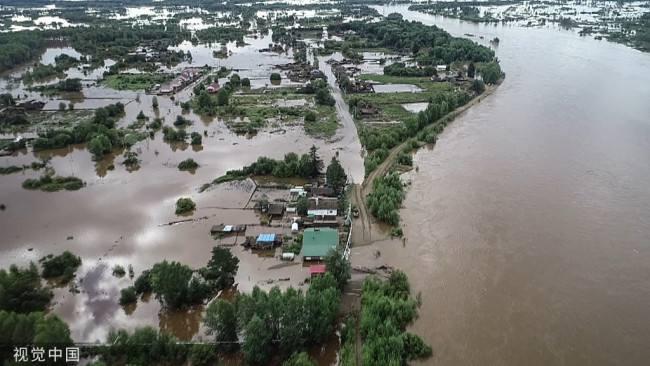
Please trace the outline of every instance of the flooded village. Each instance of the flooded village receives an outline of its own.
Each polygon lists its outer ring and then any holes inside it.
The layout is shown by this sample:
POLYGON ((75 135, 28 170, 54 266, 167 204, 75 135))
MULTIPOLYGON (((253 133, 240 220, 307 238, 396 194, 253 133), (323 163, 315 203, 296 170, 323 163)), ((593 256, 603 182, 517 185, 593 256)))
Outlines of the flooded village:
MULTIPOLYGON (((0 106, 0 269, 0 314, 0 320, 35 314, 66 329, 56 336, 81 347, 88 364, 175 364, 380 365, 387 360, 401 364, 434 362, 436 350, 411 329, 422 309, 421 287, 409 286, 412 267, 390 260, 396 250, 410 251, 408 232, 418 223, 400 218, 408 190, 418 174, 418 150, 431 151, 448 124, 494 94, 506 78, 496 55, 500 38, 453 37, 441 27, 411 21, 385 5, 316 1, 240 3, 138 2, 134 5, 94 2, 25 2, 13 0, 0 8, 0 106), (142 341, 167 349, 156 356, 130 346, 142 341), (28 288, 30 301, 21 308, 10 296, 28 288)), ((428 16, 456 16, 450 12, 415 3, 412 9, 428 16)))

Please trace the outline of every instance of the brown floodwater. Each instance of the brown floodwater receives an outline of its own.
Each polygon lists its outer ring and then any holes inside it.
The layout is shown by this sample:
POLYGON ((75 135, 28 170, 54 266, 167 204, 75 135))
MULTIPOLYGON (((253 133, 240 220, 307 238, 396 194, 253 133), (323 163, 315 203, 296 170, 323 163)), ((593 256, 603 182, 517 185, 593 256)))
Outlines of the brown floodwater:
POLYGON ((508 77, 499 89, 449 126, 433 149, 422 149, 413 159, 419 170, 404 177, 412 182, 401 214, 407 240, 353 249, 352 258, 360 264, 390 263, 408 272, 414 291, 422 294, 420 317, 411 328, 433 346, 434 356, 422 364, 441 365, 647 365, 650 359, 650 168, 650 55, 621 45, 580 37, 574 32, 551 29, 529 29, 497 25, 479 25, 406 11, 406 6, 379 8, 385 15, 397 10, 408 19, 438 25, 458 36, 468 33, 501 40, 496 53, 508 77), (378 248, 382 255, 375 260, 373 254, 378 248))
MULTIPOLYGON (((215 240, 209 234, 211 226, 219 223, 252 225, 246 235, 268 232, 290 233, 290 222, 273 221, 273 228, 259 227, 260 218, 253 210, 245 208, 252 196, 253 184, 247 181, 217 186, 199 194, 198 188, 231 169, 238 169, 262 156, 281 158, 288 152, 305 153, 314 144, 325 162, 337 155, 350 176, 358 182, 363 178, 361 147, 351 118, 340 118, 341 126, 336 135, 328 140, 307 136, 300 125, 287 126, 275 123, 253 136, 242 136, 231 132, 221 120, 184 113, 184 117, 192 121, 186 132, 205 133, 202 149, 183 144, 171 145, 162 141, 162 133, 135 145, 132 150, 138 152, 140 168, 131 172, 122 165, 124 158, 119 151, 96 163, 83 145, 39 153, 24 151, 0 159, 0 166, 27 164, 49 156, 57 175, 74 175, 84 180, 88 185, 79 191, 47 193, 22 189, 21 182, 41 175, 31 170, 15 174, 0 176, 0 203, 7 206, 0 214, 0 268, 7 268, 11 263, 26 264, 51 253, 56 254, 69 250, 82 257, 83 263, 77 274, 78 294, 74 294, 66 287, 56 288, 52 310, 69 324, 73 340, 86 342, 103 341, 111 328, 132 328, 149 325, 169 331, 181 339, 203 339, 207 336, 201 326, 202 306, 178 313, 161 310, 156 298, 141 299, 135 307, 123 308, 118 304, 120 290, 134 283, 129 277, 117 278, 112 275, 114 265, 132 266, 136 276, 159 261, 172 259, 196 268, 206 265, 213 246, 238 244, 245 239, 241 236, 215 240), (190 216, 175 216, 173 207, 178 197, 192 197, 198 209, 190 216), (179 171, 176 164, 191 156, 201 167, 193 173, 179 171), (171 225, 167 223, 185 219, 193 220, 171 225)), ((304 288, 304 281, 308 276, 308 268, 300 265, 283 265, 275 252, 251 252, 238 245, 229 248, 241 259, 235 285, 239 291, 249 291, 256 285, 269 290, 272 286, 304 288)), ((118 124, 125 126, 133 122, 141 109, 150 118, 163 117, 168 125, 182 112, 178 103, 191 99, 192 87, 179 92, 173 101, 168 97, 158 95, 159 112, 151 108, 151 95, 128 91, 118 92, 89 81, 90 85, 84 89, 84 107, 94 108, 119 100, 126 101, 126 115, 118 124)), ((261 38, 240 49, 233 49, 233 59, 211 59, 211 66, 244 66, 241 75, 257 77, 262 87, 275 64, 290 62, 291 53, 281 55, 260 53, 256 47, 268 47, 269 39, 261 38)), ((0 85, 3 90, 24 91, 22 84, 12 79, 21 73, 14 72, 5 77, 0 85)), ((336 343, 329 342, 326 349, 313 351, 329 363, 335 355, 336 343)), ((70 53, 70 49, 47 50, 45 58, 49 59, 63 52, 70 53)), ((197 49, 192 51, 204 65, 203 53, 197 49)), ((347 113, 347 108, 339 107, 339 113, 347 113)), ((40 99, 36 93, 29 96, 40 99)))

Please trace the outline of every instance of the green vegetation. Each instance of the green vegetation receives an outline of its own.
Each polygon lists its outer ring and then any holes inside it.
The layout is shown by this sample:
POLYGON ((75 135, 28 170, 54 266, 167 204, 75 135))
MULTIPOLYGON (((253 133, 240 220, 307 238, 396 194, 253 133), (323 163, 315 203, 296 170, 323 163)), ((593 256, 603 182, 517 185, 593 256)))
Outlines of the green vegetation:
POLYGON ((64 251, 63 253, 57 256, 49 255, 40 259, 42 270, 42 277, 48 279, 60 277, 63 283, 68 282, 73 279, 76 271, 81 265, 82 262, 80 257, 76 256, 68 251, 64 251))
POLYGON ((79 92, 82 90, 81 80, 77 78, 71 78, 63 80, 56 83, 28 88, 28 90, 32 90, 40 92, 48 96, 55 95, 60 93, 79 92))
POLYGON ((406 67, 404 63, 397 62, 387 66, 383 68, 384 75, 395 76, 418 77, 429 77, 437 74, 436 70, 433 66, 429 65, 422 68, 416 67, 406 67))
POLYGON ((494 52, 488 48, 466 39, 453 37, 445 31, 435 26, 428 26, 421 23, 403 20, 401 15, 393 13, 386 18, 378 22, 355 21, 338 23, 330 25, 328 31, 335 33, 343 33, 349 30, 354 31, 360 39, 355 46, 359 48, 377 48, 384 47, 392 50, 401 51, 408 50, 414 54, 419 64, 426 65, 448 64, 457 61, 489 62, 494 58, 494 52))
POLYGON ((47 192, 54 192, 64 190, 72 191, 81 189, 85 184, 82 180, 76 177, 68 176, 70 177, 65 177, 49 175, 44 175, 37 179, 27 179, 22 183, 23 188, 33 190, 39 190, 47 192))
POLYGON ((202 135, 197 132, 192 132, 190 135, 191 141, 191 145, 201 145, 202 143, 202 135))
POLYGON ((179 163, 178 168, 181 171, 192 171, 196 170, 199 166, 199 164, 195 162, 192 158, 189 158, 179 163))
POLYGON ((135 281, 134 290, 136 294, 145 293, 150 289, 163 306, 172 309, 177 309, 202 303, 208 297, 218 291, 230 287, 234 282, 234 277, 238 269, 239 260, 226 249, 214 247, 211 258, 206 266, 195 271, 187 266, 177 262, 169 262, 165 261, 155 264, 149 272, 144 273, 135 281))
POLYGON ((303 351, 304 352, 295 353, 288 359, 281 365, 283 366, 315 366, 317 365, 310 357, 307 353, 303 351))
POLYGON ((367 197, 367 204, 372 214, 380 220, 389 224, 394 225, 399 224, 399 215, 398 211, 405 196, 404 190, 398 173, 392 172, 383 177, 377 178, 373 183, 373 191, 367 197))
POLYGON ((13 166, 4 167, 0 167, 0 175, 6 175, 15 173, 21 171, 25 170, 24 169, 23 167, 15 166, 11 165, 13 166))
POLYGON ((341 263, 341 270, 328 272, 325 276, 314 278, 306 293, 290 288, 283 292, 276 286, 267 293, 256 286, 250 294, 238 294, 233 303, 219 298, 210 304, 206 311, 205 324, 217 342, 221 342, 217 348, 222 352, 231 352, 236 350, 242 336, 241 350, 247 363, 254 365, 264 365, 269 363, 274 354, 284 359, 291 356, 289 365, 299 365, 298 360, 304 360, 304 356, 294 355, 309 346, 323 342, 332 332, 339 306, 340 294, 337 284, 344 284, 349 276, 349 265, 341 258, 332 258, 339 253, 332 253, 328 263, 341 263))
POLYGON ((146 134, 127 129, 120 129, 116 128, 116 122, 124 113, 124 105, 120 103, 116 103, 96 110, 92 120, 79 123, 71 128, 48 129, 46 132, 39 133, 39 137, 34 140, 32 144, 34 151, 63 148, 73 144, 88 142, 88 149, 97 160, 116 147, 127 147, 146 137, 146 134))
POLYGON ((405 331, 406 327, 417 317, 418 302, 410 296, 410 287, 407 277, 403 272, 394 271, 386 282, 372 276, 364 281, 361 300, 362 306, 360 324, 360 332, 363 339, 362 361, 364 365, 403 365, 410 361, 431 356, 432 350, 430 346, 426 345, 420 337, 405 331))
POLYGON ((169 74, 155 73, 138 73, 134 74, 120 73, 116 74, 108 75, 103 81, 104 84, 109 87, 116 90, 148 90, 157 84, 162 84, 172 79, 173 76, 169 74))
POLYGON ((280 82, 282 78, 280 74, 278 73, 272 73, 270 77, 270 81, 273 82, 280 82))
POLYGON ((23 76, 23 78, 26 83, 30 83, 36 81, 41 81, 52 78, 59 77, 63 77, 65 74, 58 68, 53 65, 46 65, 38 63, 31 71, 27 71, 23 76))
POLYGON ((136 328, 131 334, 124 330, 111 330, 108 335, 107 342, 112 345, 109 347, 100 347, 93 350, 106 365, 183 365, 187 357, 187 347, 177 343, 177 339, 163 332, 159 332, 152 327, 136 328))
POLYGON ((184 142, 187 137, 187 132, 183 129, 174 129, 173 127, 165 126, 162 129, 163 135, 163 139, 168 142, 184 142))
MULTIPOLYGON (((60 349, 73 344, 67 324, 55 315, 46 315, 41 312, 33 312, 21 314, 2 310, 0 313, 0 342, 4 345, 25 345, 29 344, 38 345, 48 345, 55 344, 60 349)), ((4 361, 13 360, 13 347, 3 347, 0 350, 0 361, 4 361)))
MULTIPOLYGON (((21 313, 28 313, 45 310, 54 294, 48 289, 42 287, 41 280, 38 269, 33 262, 26 268, 20 268, 15 265, 11 265, 8 271, 0 268, 0 311, 5 311, 21 313)), ((0 332, 0 337, 7 334, 8 333, 0 332)), ((0 325, 4 324, 0 320, 0 325)))
POLYGON ((499 65, 497 61, 493 61, 480 65, 478 69, 479 74, 482 76, 483 81, 487 84, 494 84, 504 76, 499 65))
POLYGON ((119 302, 121 306, 124 306, 132 304, 137 302, 137 294, 135 288, 132 286, 126 288, 121 290, 119 302))
POLYGON ((347 176, 344 169, 336 157, 332 157, 332 159, 326 170, 326 181, 328 186, 335 190, 335 192, 340 193, 346 185, 347 181, 347 176))
POLYGON ((194 211, 196 207, 195 203, 193 202, 191 198, 179 198, 176 202, 176 206, 175 213, 178 215, 186 214, 190 213, 194 211))
POLYGON ((44 32, 27 31, 25 32, 10 32, 0 34, 0 72, 6 71, 22 64, 40 55, 45 44, 44 32))
POLYGON ((240 170, 233 170, 227 171, 225 175, 215 179, 211 184, 217 184, 235 180, 242 180, 251 176, 272 176, 282 178, 296 177, 309 178, 313 178, 319 176, 323 168, 323 163, 317 153, 317 148, 312 146, 309 153, 304 154, 300 157, 294 153, 289 153, 285 155, 284 160, 277 160, 266 157, 259 157, 256 162, 244 167, 240 170))
POLYGON ((650 12, 646 12, 637 19, 626 21, 621 24, 621 32, 611 33, 607 35, 608 40, 624 43, 643 51, 650 52, 650 12))
POLYGON ((125 276, 126 275, 126 271, 124 267, 118 264, 117 264, 113 267, 112 271, 112 275, 116 277, 121 278, 125 276))

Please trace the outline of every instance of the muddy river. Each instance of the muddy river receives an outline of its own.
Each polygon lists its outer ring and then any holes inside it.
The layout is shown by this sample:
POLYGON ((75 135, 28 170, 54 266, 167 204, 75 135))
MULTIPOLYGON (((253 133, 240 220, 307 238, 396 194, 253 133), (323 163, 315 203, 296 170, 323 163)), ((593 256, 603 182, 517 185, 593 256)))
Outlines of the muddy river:
POLYGON ((412 182, 401 214, 408 240, 403 243, 387 242, 353 250, 352 255, 358 262, 387 262, 408 271, 414 291, 422 293, 420 318, 411 329, 432 344, 435 354, 426 364, 447 365, 647 365, 650 358, 650 202, 650 55, 616 44, 580 37, 572 32, 553 29, 529 29, 496 25, 479 25, 410 12, 401 6, 378 9, 385 15, 398 10, 405 18, 438 25, 457 36, 467 33, 501 40, 496 53, 508 78, 498 90, 449 126, 433 150, 423 149, 414 158, 420 172, 408 177, 412 182), (372 251, 381 250, 381 258, 373 261, 372 251))

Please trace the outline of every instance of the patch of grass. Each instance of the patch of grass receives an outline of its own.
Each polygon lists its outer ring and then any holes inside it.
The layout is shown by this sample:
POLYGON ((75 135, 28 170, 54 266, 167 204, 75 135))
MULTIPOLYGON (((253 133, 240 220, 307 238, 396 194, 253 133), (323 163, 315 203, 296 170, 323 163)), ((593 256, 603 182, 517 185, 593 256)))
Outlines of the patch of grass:
POLYGON ((44 175, 37 179, 28 179, 24 181, 22 185, 25 189, 46 191, 47 192, 52 192, 64 190, 72 191, 81 189, 86 184, 81 179, 72 176, 66 177, 44 175))
POLYGON ((339 125, 336 116, 335 108, 328 106, 317 106, 316 121, 309 121, 305 120, 304 125, 305 132, 309 135, 323 137, 330 137, 334 135, 339 125))

